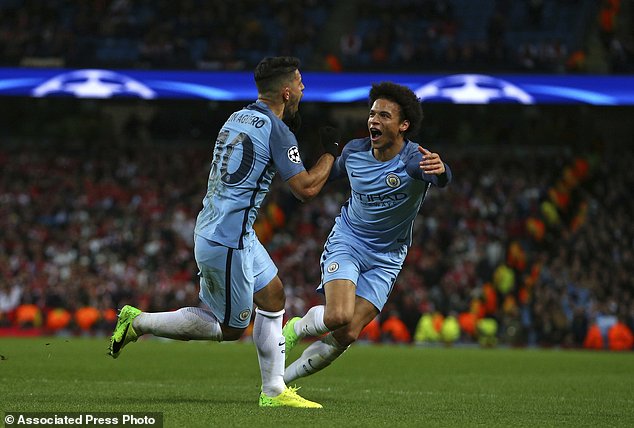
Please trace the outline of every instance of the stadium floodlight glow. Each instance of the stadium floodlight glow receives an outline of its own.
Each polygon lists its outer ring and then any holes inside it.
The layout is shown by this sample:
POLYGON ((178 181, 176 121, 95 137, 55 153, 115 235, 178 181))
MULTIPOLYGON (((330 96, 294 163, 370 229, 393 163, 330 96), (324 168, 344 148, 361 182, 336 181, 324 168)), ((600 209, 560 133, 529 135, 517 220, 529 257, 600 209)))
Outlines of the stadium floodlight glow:
MULTIPOLYGON (((303 101, 341 103, 366 102, 371 84, 383 81, 391 81, 409 87, 426 103, 486 104, 495 103, 540 104, 634 105, 634 76, 543 75, 424 74, 345 73, 302 72, 306 88, 303 101)), ((252 101, 257 97, 252 72, 163 71, 151 70, 53 69, 25 68, 0 68, 0 96, 105 98, 178 99, 202 99, 218 101, 252 101)))

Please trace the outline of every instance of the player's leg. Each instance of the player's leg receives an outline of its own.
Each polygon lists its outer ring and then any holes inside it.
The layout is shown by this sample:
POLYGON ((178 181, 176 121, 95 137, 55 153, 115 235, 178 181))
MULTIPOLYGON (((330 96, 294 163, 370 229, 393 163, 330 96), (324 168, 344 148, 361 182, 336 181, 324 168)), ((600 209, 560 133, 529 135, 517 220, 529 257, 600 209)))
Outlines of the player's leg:
MULTIPOLYGON (((329 334, 325 338, 310 345, 302 354, 299 359, 292 363, 285 371, 284 380, 289 383, 300 377, 307 376, 321 370, 329 365, 345 351, 358 337, 363 328, 375 318, 386 303, 401 267, 407 250, 401 250, 383 254, 366 251, 362 253, 354 250, 359 256, 352 259, 359 263, 359 271, 362 272, 356 279, 354 315, 351 322, 329 334)), ((338 269, 330 268, 334 271, 344 268, 342 264, 338 269)), ((328 294, 326 305, 330 304, 328 294)))
POLYGON ((263 289, 255 293, 254 300, 257 306, 253 334, 253 338, 256 345, 262 380, 262 388, 259 399, 259 406, 264 407, 288 407, 311 408, 322 408, 320 404, 305 399, 297 394, 296 389, 287 387, 283 380, 284 368, 284 338, 281 333, 283 310, 285 299, 282 283, 276 275, 273 280, 263 289))
POLYGON ((245 275, 250 275, 250 271, 245 273, 242 264, 244 254, 239 251, 215 244, 203 238, 197 236, 195 242, 195 254, 200 272, 200 299, 209 306, 211 310, 194 307, 182 308, 173 312, 148 313, 127 305, 121 310, 110 344, 109 353, 113 358, 117 358, 124 346, 137 340, 140 335, 147 334, 179 340, 237 340, 248 324, 248 317, 252 303, 252 293, 251 282, 245 275), (235 324, 228 321, 240 315, 232 314, 231 302, 245 300, 241 305, 249 309, 246 323, 235 324), (227 300, 227 292, 231 298, 227 300))
POLYGON ((286 350, 287 356, 300 339, 306 336, 319 336, 329 331, 335 330, 349 323, 352 319, 355 309, 355 284, 359 276, 360 268, 359 254, 345 242, 337 241, 336 236, 331 235, 322 255, 321 260, 322 280, 318 290, 326 295, 326 305, 320 305, 313 307, 301 318, 297 317, 288 321, 283 330, 286 341, 286 350))
POLYGON ((348 348, 358 337, 363 328, 373 320, 379 312, 377 308, 371 303, 360 297, 356 297, 354 314, 350 323, 330 333, 323 338, 311 344, 302 354, 299 358, 286 368, 284 376, 284 381, 289 384, 299 378, 311 375, 327 367, 336 359, 345 352, 348 348))
POLYGON ((211 311, 196 307, 187 307, 171 312, 150 313, 142 311, 126 304, 120 311, 115 329, 110 341, 109 354, 116 359, 125 345, 135 341, 142 335, 148 333, 160 337, 164 337, 179 340, 210 340, 221 341, 223 337, 238 338, 242 333, 243 329, 235 329, 222 326, 211 311))
POLYGON ((255 275, 253 299, 257 307, 255 317, 253 333, 253 339, 256 346, 262 379, 262 389, 259 400, 259 405, 263 407, 281 407, 322 408, 320 404, 309 401, 298 395, 294 388, 288 388, 283 380, 285 343, 282 333, 282 321, 284 312, 285 300, 283 285, 277 274, 277 269, 262 245, 257 240, 252 251, 253 266, 255 275))
POLYGON ((257 306, 255 316, 253 332, 253 339, 256 346, 262 379, 262 391, 269 396, 276 396, 282 392, 286 386, 283 381, 285 343, 282 334, 282 325, 284 310, 285 297, 281 281, 277 275, 266 286, 254 294, 254 301, 257 306))
POLYGON ((179 340, 214 340, 219 341, 223 339, 222 332, 223 328, 210 310, 197 307, 184 307, 175 311, 154 313, 146 312, 140 312, 136 318, 132 321, 132 326, 138 336, 145 334, 151 334, 155 336, 179 340))
POLYGON ((353 319, 350 323, 343 327, 336 330, 331 333, 336 344, 341 348, 347 348, 356 341, 363 329, 379 314, 379 310, 371 303, 363 297, 356 296, 355 307, 355 311, 353 319))
POLYGON ((288 321, 283 330, 284 335, 287 342, 286 347, 287 351, 292 350, 300 339, 307 336, 320 336, 329 331, 333 331, 340 327, 348 324, 351 320, 354 313, 355 287, 353 281, 341 279, 331 281, 324 285, 326 300, 326 305, 318 305, 310 308, 303 317, 297 317, 288 321))
POLYGON ((142 313, 135 319, 132 325, 138 334, 152 334, 156 336, 182 340, 238 340, 250 321, 252 302, 252 269, 249 249, 238 250, 219 245, 196 235, 194 253, 200 273, 200 299, 211 309, 191 308, 183 308, 174 312, 142 313))

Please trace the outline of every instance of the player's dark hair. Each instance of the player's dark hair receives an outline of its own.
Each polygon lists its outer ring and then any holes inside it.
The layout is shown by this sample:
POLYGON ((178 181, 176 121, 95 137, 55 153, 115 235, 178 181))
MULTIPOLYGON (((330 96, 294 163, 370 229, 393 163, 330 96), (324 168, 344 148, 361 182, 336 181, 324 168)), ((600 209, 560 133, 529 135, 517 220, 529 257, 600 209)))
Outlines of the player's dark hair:
POLYGON ((408 87, 390 82, 381 82, 379 83, 374 83, 369 93, 369 103, 371 107, 377 99, 386 99, 399 105, 400 109, 401 121, 408 120, 410 124, 408 129, 404 133, 405 137, 415 136, 419 131, 423 117, 423 113, 421 103, 414 92, 408 87))
POLYGON ((295 57, 283 56, 285 57, 267 57, 261 60, 254 70, 254 77, 257 89, 261 93, 267 93, 275 91, 279 89, 293 78, 295 71, 300 67, 300 60, 295 57))

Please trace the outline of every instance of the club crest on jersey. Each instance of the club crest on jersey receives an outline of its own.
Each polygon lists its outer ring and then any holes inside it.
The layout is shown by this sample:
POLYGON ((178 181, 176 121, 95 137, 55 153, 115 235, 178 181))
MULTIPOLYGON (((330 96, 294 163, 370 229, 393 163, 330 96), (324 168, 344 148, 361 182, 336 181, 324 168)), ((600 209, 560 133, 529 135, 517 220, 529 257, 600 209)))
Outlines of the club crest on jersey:
POLYGON ((245 321, 246 320, 250 317, 251 311, 250 309, 246 309, 242 311, 241 311, 238 316, 241 321, 245 321))
POLYGON ((339 268, 339 264, 336 262, 332 262, 327 268, 327 272, 330 273, 336 272, 339 268))
POLYGON ((297 146, 293 146, 288 149, 288 150, 287 154, 290 161, 297 164, 301 163, 301 159, 298 148, 297 146))
POLYGON ((386 184, 391 188, 396 188, 400 186, 401 182, 400 178, 395 174, 391 173, 386 176, 386 184))

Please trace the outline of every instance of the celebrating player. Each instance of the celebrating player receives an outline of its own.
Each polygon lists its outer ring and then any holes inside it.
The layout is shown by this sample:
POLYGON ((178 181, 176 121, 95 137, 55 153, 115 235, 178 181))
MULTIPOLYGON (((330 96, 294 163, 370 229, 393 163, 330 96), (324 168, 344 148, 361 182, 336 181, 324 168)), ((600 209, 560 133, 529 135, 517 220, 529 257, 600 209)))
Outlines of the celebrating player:
POLYGON ((253 336, 257 350, 262 379, 262 388, 259 406, 322 407, 299 396, 294 388, 287 387, 283 381, 284 365, 284 341, 282 330, 285 296, 275 265, 255 234, 252 226, 274 175, 278 171, 296 197, 303 201, 311 199, 321 190, 329 175, 337 153, 339 138, 335 129, 328 127, 319 130, 325 152, 310 170, 305 169, 300 157, 296 138, 285 123, 297 123, 297 112, 304 88, 298 59, 290 57, 264 58, 256 67, 254 77, 258 92, 258 101, 232 114, 223 125, 216 140, 206 194, 195 227, 195 257, 200 273, 200 298, 211 310, 192 307, 182 308, 174 312, 147 313, 126 304, 121 311, 110 343, 109 354, 116 359, 124 347, 144 334, 183 340, 238 340, 249 323, 253 304, 257 305, 253 336))
POLYGON ((296 317, 288 321, 283 330, 286 341, 286 355, 304 336, 319 336, 329 332, 326 336, 310 345, 299 358, 286 368, 284 378, 286 383, 317 372, 326 367, 344 352, 357 338, 364 327, 379 314, 388 299, 411 243, 413 223, 431 185, 442 187, 451 181, 451 171, 438 155, 409 140, 410 136, 416 135, 423 117, 421 105, 415 94, 406 87, 389 82, 372 85, 369 95, 371 105, 368 121, 369 137, 353 140, 346 145, 331 172, 331 179, 347 175, 351 188, 351 196, 343 207, 325 244, 321 259, 322 280, 317 290, 325 294, 326 305, 313 306, 302 318, 296 317))

